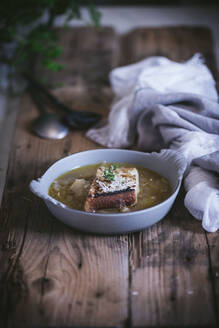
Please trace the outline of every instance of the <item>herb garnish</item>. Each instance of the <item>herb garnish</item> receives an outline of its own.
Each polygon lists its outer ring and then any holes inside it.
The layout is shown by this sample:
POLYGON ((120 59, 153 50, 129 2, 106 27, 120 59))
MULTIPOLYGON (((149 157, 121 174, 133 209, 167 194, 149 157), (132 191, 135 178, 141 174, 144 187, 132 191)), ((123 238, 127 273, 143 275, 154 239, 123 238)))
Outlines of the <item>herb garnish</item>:
POLYGON ((110 169, 104 169, 104 178, 107 180, 114 181, 115 179, 115 175, 113 171, 109 168, 110 169))
POLYGON ((114 171, 120 166, 118 163, 114 163, 116 164, 112 164, 109 168, 104 168, 104 177, 106 180, 113 181, 115 180, 115 175, 114 171))

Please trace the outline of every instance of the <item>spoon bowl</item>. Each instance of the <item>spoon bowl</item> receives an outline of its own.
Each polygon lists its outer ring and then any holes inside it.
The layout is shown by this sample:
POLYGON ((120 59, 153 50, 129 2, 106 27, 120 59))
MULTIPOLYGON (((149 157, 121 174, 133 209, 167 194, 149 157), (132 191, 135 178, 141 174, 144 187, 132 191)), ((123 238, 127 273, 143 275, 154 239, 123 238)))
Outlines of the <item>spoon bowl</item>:
POLYGON ((68 127, 64 124, 62 122, 58 116, 54 114, 48 113, 44 113, 39 116, 33 123, 33 124, 32 128, 36 135, 37 135, 43 138, 50 139, 61 139, 65 137, 68 133, 69 131, 68 127))
POLYGON ((37 107, 40 114, 40 115, 33 123, 32 128, 35 134, 41 137, 41 138, 50 139, 61 139, 65 137, 69 132, 68 128, 56 114, 48 112, 47 111, 42 99, 39 94, 37 95, 33 88, 29 87, 29 91, 31 96, 37 107))

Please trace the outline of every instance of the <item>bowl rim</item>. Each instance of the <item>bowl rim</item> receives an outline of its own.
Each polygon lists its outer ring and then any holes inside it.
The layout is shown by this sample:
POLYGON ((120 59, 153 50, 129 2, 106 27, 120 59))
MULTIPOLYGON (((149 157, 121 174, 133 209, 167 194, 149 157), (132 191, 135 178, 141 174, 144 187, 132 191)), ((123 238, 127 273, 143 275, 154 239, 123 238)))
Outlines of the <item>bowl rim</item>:
MULTIPOLYGON (((164 200, 161 202, 153 206, 144 209, 133 211, 121 213, 122 212, 114 213, 104 213, 88 212, 81 210, 75 209, 70 207, 50 196, 47 190, 47 194, 48 198, 43 201, 47 201, 53 205, 58 206, 71 212, 75 214, 78 213, 78 214, 82 214, 88 216, 104 217, 108 218, 117 216, 122 217, 139 214, 142 214, 146 212, 150 212, 164 205, 177 195, 182 181, 182 177, 178 176, 178 181, 176 186, 172 191, 169 197, 164 200), (53 198, 55 201, 54 203, 53 198)), ((110 149, 92 149, 75 153, 72 154, 62 158, 53 163, 45 172, 41 178, 43 178, 50 169, 52 169, 53 165, 54 165, 60 161, 61 161, 73 156, 90 152, 108 152, 112 151, 119 152, 127 152, 135 154, 137 153, 148 156, 153 155, 151 154, 155 153, 159 154, 156 152, 148 153, 134 150, 124 149, 116 149, 112 148, 110 149)), ((81 166, 77 166, 77 168, 79 167, 81 166)))

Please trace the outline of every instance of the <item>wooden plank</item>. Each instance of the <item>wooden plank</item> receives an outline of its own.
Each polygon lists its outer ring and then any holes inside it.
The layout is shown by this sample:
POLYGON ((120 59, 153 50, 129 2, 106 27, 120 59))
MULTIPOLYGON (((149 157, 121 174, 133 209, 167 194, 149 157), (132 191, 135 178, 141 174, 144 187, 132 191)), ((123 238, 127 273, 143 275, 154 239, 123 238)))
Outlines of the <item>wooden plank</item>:
POLYGON ((211 278, 209 275, 209 264, 208 249, 206 243, 205 234, 202 229, 199 222, 196 222, 182 207, 182 199, 179 198, 170 215, 161 223, 137 235, 132 236, 130 241, 131 275, 132 279, 131 290, 131 317, 134 326, 148 326, 153 327, 160 326, 167 327, 172 325, 177 327, 186 326, 212 326, 216 325, 216 321, 213 294, 212 293, 211 278))
MULTIPOLYGON (((0 313, 4 313, 2 325, 9 326, 18 322, 21 326, 34 324, 38 326, 43 325, 113 325, 120 326, 127 316, 128 266, 128 252, 127 241, 125 237, 99 237, 82 235, 66 227, 51 216, 42 201, 33 196, 28 189, 28 185, 31 179, 40 175, 51 163, 67 154, 84 149, 96 148, 95 144, 86 140, 82 133, 72 132, 67 139, 60 141, 54 141, 42 140, 30 134, 27 127, 36 114, 29 109, 33 106, 26 96, 22 103, 11 153, 7 184, 1 212, 1 244, 0 259, 1 275, 1 295, 5 295, 0 301, 0 313)), ((90 109, 102 110, 102 103, 92 106, 89 100, 90 109)))
MULTIPOLYGON (((26 95, 22 102, 12 146, 3 203, 0 213, 0 327, 27 326, 116 326, 120 327, 143 326, 148 327, 163 326, 170 327, 213 326, 216 322, 216 309, 218 312, 218 244, 216 240, 217 234, 205 234, 201 228, 200 223, 193 219, 183 207, 183 193, 181 192, 173 209, 165 220, 144 232, 115 237, 97 237, 78 233, 60 223, 51 216, 43 203, 29 192, 28 185, 31 179, 40 176, 51 163, 68 154, 82 150, 100 147, 85 138, 84 132, 71 132, 70 136, 61 141, 44 141, 30 134, 30 122, 37 114, 26 95)), ((68 38, 73 35, 77 47, 84 47, 83 64, 77 59, 81 52, 71 48, 63 54, 69 70, 72 74, 62 74, 55 80, 53 75, 48 76, 48 82, 56 87, 67 80, 68 86, 53 91, 70 106, 83 110, 93 110, 106 113, 112 96, 106 77, 107 72, 118 63, 127 64, 150 55, 159 54, 177 60, 189 59, 193 52, 199 51, 208 54, 208 61, 213 69, 214 65, 211 38, 207 29, 171 28, 136 30, 123 38, 121 54, 119 59, 118 40, 113 32, 102 32, 103 45, 100 36, 87 37, 85 32, 68 31, 68 38), (86 54, 93 43, 98 50, 100 59, 102 49, 110 54, 105 56, 111 62, 101 64, 102 71, 95 75, 98 66, 94 48, 90 49, 90 57, 86 54), (88 40, 99 40, 94 43, 88 40), (82 46, 81 40, 86 40, 82 46), (89 57, 92 61, 84 60, 89 57), (71 58, 75 59, 69 64, 71 58)))
MULTIPOLYGON (((166 327, 215 326, 217 321, 215 302, 215 291, 216 285, 212 287, 212 278, 209 272, 209 257, 211 250, 206 241, 205 233, 201 227, 200 223, 190 216, 183 204, 183 192, 182 190, 172 211, 162 222, 144 231, 130 236, 129 241, 130 271, 129 269, 130 289, 129 320, 131 326, 158 327, 156 326, 166 327)), ((210 32, 203 28, 180 28, 144 29, 135 30, 123 39, 123 49, 127 49, 126 63, 133 62, 152 55, 166 56, 172 60, 181 61, 187 60, 196 52, 203 53, 209 66, 215 71, 215 63, 213 55, 213 46, 210 32)), ((214 240, 215 249, 214 253, 218 261, 219 246, 214 240)))
POLYGON ((82 27, 80 28, 75 28, 57 29, 57 33, 60 37, 60 44, 63 50, 62 54, 57 62, 64 65, 64 69, 58 72, 49 72, 37 66, 36 71, 37 76, 47 82, 48 81, 51 86, 55 87, 72 85, 72 86, 76 87, 93 89, 91 88, 97 88, 109 85, 108 74, 113 67, 118 66, 118 62, 120 53, 119 43, 119 39, 112 28, 101 28, 97 29, 93 27, 82 27))
MULTIPOLYGON (((6 188, 4 193, 3 204, 0 214, 1 221, 0 234, 0 314, 0 327, 26 326, 98 326, 122 326, 127 317, 128 281, 128 243, 126 237, 98 237, 78 233, 60 223, 51 216, 42 201, 30 193, 28 185, 31 179, 38 177, 55 161, 68 154, 86 149, 99 148, 96 144, 85 138, 84 132, 72 131, 68 137, 63 140, 57 141, 42 140, 30 133, 30 123, 36 117, 37 113, 29 97, 25 96, 22 100, 11 151, 6 188)), ((82 86, 78 83, 75 87, 70 84, 69 88, 58 89, 54 92, 67 104, 81 110, 91 110, 107 114, 111 94, 98 77, 96 85, 103 85, 98 91, 94 88, 85 89, 85 82, 82 86)), ((95 57, 96 44, 90 43, 86 51, 95 57)), ((112 68, 111 57, 105 59, 103 70, 112 68)), ((102 34, 101 48, 108 42, 106 32, 102 34)), ((82 68, 82 64, 78 60, 76 64, 82 68)))
POLYGON ((7 168, 8 164, 10 147, 13 135, 14 129, 15 124, 17 116, 17 109, 19 106, 19 98, 17 97, 11 99, 7 99, 6 95, 5 97, 6 102, 5 105, 5 111, 0 119, 0 138, 1 142, 0 147, 0 155, 1 153, 0 160, 0 205, 2 199, 3 191, 5 183, 6 177, 7 168))
POLYGON ((209 257, 209 274, 211 278, 212 284, 212 289, 214 304, 216 315, 217 324, 219 324, 219 249, 218 244, 219 232, 215 233, 205 233, 208 247, 209 257))
POLYGON ((123 37, 123 64, 128 64, 145 58, 149 56, 164 56, 172 60, 181 62, 189 59, 193 54, 198 53, 202 54, 207 64, 217 79, 217 75, 216 62, 213 49, 214 46, 211 32, 208 28, 200 27, 182 27, 147 28, 143 28, 134 30, 123 37))

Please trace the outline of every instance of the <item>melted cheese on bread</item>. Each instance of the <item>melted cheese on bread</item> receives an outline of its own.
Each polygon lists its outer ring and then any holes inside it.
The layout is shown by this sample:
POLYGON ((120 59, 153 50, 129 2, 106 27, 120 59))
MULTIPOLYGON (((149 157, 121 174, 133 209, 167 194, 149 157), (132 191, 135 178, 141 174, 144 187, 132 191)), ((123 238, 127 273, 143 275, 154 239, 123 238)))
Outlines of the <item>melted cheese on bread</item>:
POLYGON ((108 177, 106 173, 110 171, 105 165, 98 167, 94 181, 92 183, 85 205, 85 211, 91 211, 95 210, 99 208, 107 208, 111 207, 122 208, 128 206, 134 206, 137 202, 137 195, 139 191, 139 179, 138 170, 135 168, 126 168, 122 167, 111 170, 112 176, 108 177))

